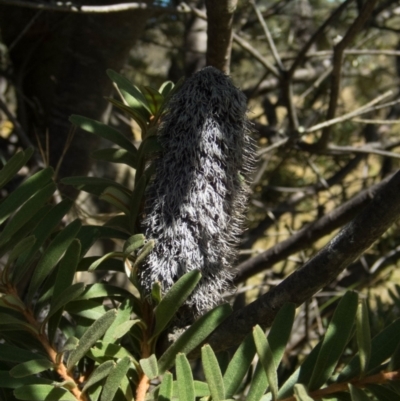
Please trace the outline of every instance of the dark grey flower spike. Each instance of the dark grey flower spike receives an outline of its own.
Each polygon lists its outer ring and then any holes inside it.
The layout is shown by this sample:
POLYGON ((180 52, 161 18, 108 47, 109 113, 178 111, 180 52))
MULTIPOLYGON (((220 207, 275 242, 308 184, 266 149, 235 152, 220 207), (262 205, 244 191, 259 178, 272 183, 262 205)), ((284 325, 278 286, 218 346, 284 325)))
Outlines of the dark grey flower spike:
POLYGON ((184 274, 197 268, 202 274, 201 281, 187 302, 193 316, 198 316, 218 303, 223 291, 227 289, 231 276, 230 268, 236 254, 235 247, 239 242, 248 192, 247 182, 253 165, 254 146, 250 137, 250 125, 246 116, 246 99, 242 92, 234 86, 229 77, 213 67, 207 67, 186 80, 179 91, 171 98, 158 133, 163 152, 156 161, 156 172, 146 194, 145 217, 143 226, 146 238, 155 240, 156 244, 141 273, 141 281, 146 291, 150 292, 153 281, 159 281, 164 293, 184 274))

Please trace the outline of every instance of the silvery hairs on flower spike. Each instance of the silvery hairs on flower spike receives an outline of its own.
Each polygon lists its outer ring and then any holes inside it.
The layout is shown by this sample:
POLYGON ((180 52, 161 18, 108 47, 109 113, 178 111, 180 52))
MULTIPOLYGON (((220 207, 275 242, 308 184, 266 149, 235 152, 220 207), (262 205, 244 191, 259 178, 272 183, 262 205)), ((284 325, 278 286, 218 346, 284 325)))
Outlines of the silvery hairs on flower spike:
POLYGON ((156 162, 156 173, 147 190, 143 226, 146 238, 155 240, 156 244, 141 273, 141 283, 149 294, 154 281, 159 281, 164 293, 184 274, 195 269, 201 271, 202 279, 186 303, 192 317, 197 317, 218 303, 224 290, 228 289, 231 276, 230 267, 236 255, 235 248, 239 242, 248 193, 248 179, 252 170, 254 150, 253 142, 249 136, 251 126, 246 116, 247 107, 245 95, 234 86, 230 78, 213 67, 206 67, 185 81, 181 88, 170 100, 158 134, 163 150, 156 162))

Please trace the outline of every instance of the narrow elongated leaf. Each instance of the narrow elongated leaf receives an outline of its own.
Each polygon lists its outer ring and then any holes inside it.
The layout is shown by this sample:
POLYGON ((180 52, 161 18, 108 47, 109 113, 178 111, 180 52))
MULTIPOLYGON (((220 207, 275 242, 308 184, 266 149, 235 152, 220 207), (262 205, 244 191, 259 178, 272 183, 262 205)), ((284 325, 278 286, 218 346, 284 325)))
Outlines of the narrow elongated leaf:
POLYGON ((140 252, 139 252, 135 261, 133 265, 134 268, 139 267, 140 265, 147 257, 153 249, 155 244, 155 241, 153 240, 149 240, 143 247, 140 252))
POLYGON ((140 178, 135 184, 135 187, 133 191, 129 207, 130 211, 129 220, 131 229, 134 231, 137 218, 140 213, 142 205, 142 201, 148 181, 148 179, 144 173, 140 178))
POLYGON ((96 368, 90 376, 81 392, 84 392, 90 387, 97 383, 109 375, 110 371, 114 368, 116 364, 114 361, 110 360, 103 363, 96 368))
POLYGON ((5 313, 0 313, 0 331, 4 331, 23 330, 36 334, 36 335, 39 334, 37 328, 34 326, 26 322, 23 317, 17 318, 5 313))
POLYGON ((217 307, 210 311, 200 318, 173 343, 164 353, 158 361, 159 369, 159 374, 162 374, 174 364, 175 357, 179 352, 187 354, 203 342, 213 330, 224 321, 231 313, 231 307, 226 304, 217 307))
POLYGON ((123 247, 123 252, 127 254, 130 254, 136 251, 144 245, 145 245, 146 239, 144 235, 142 234, 137 234, 128 238, 123 247))
POLYGON ((115 163, 125 164, 135 169, 136 169, 137 165, 137 158, 130 152, 125 149, 111 148, 107 148, 92 152, 91 156, 96 160, 100 160, 115 163))
POLYGON ((347 292, 340 301, 329 325, 323 341, 313 373, 308 386, 310 391, 320 388, 331 376, 344 349, 350 338, 357 310, 358 298, 357 294, 353 292, 347 292))
POLYGON ((174 85, 172 81, 165 81, 160 87, 158 91, 160 91, 158 92, 164 96, 164 97, 168 95, 170 91, 174 88, 174 85))
POLYGON ((126 78, 114 71, 108 68, 107 74, 110 78, 117 86, 122 93, 128 105, 134 109, 143 113, 143 117, 145 118, 150 116, 150 109, 146 99, 142 92, 126 78), (130 97, 126 96, 128 93, 130 97))
POLYGON ((123 212, 128 215, 129 213, 130 196, 126 194, 127 193, 113 186, 110 186, 105 189, 103 193, 99 197, 99 199, 103 200, 111 204, 123 212))
POLYGON ((44 359, 44 357, 39 354, 11 345, 7 344, 0 344, 0 361, 4 361, 8 362, 19 363, 30 361, 34 359, 44 359))
POLYGON ((248 334, 236 351, 228 366, 223 378, 226 396, 227 398, 231 398, 236 393, 248 371, 253 360, 256 352, 256 350, 252 334, 248 334))
POLYGON ((143 359, 140 360, 140 365, 145 375, 151 380, 157 377, 159 373, 158 372, 158 368, 157 359, 153 353, 150 357, 143 359))
POLYGON ((54 301, 52 303, 51 307, 47 316, 44 322, 46 324, 47 320, 68 303, 76 299, 84 292, 85 288, 85 283, 76 283, 68 287, 58 295, 53 296, 54 301))
MULTIPOLYGON (((9 375, 9 370, 5 371, 0 371, 0 388, 2 389, 6 388, 10 389, 14 389, 30 384, 47 384, 51 385, 54 381, 47 379, 34 376, 27 376, 23 378, 14 378, 9 375)), ((5 398, 4 401, 8 401, 5 398)))
MULTIPOLYGON (((122 260, 112 259, 106 259, 101 262, 101 263, 97 265, 96 270, 115 271, 120 272, 124 272, 124 263, 122 260)), ((98 256, 94 256, 92 257, 87 257, 82 259, 79 263, 77 269, 77 271, 88 271, 88 268, 94 264, 99 258, 98 256)))
POLYGON ((102 263, 108 259, 112 258, 119 257, 123 258, 125 255, 121 252, 111 252, 109 253, 108 253, 99 258, 95 258, 93 262, 91 263, 87 269, 88 272, 91 272, 97 269, 102 263))
POLYGON ((369 363, 371 352, 371 338, 369 321, 368 316, 368 310, 366 300, 362 299, 358 306, 356 320, 356 334, 359 353, 361 373, 365 375, 369 363))
POLYGON ((14 390, 14 395, 18 400, 31 401, 76 401, 76 398, 68 391, 62 388, 57 388, 51 385, 39 384, 32 385, 26 385, 18 388, 14 390))
MULTIPOLYGON (((371 371, 393 355, 397 347, 400 343, 400 339, 399 335, 400 329, 400 319, 397 319, 372 339, 371 346, 371 356, 367 371, 371 371)), ((360 360, 357 354, 355 355, 347 366, 343 370, 340 374, 337 380, 340 381, 346 381, 360 374, 360 360)))
POLYGON ((109 311, 102 316, 91 325, 85 332, 80 339, 77 347, 70 354, 67 363, 67 369, 71 370, 76 364, 86 353, 104 334, 108 328, 109 328, 116 317, 116 310, 114 309, 109 311))
MULTIPOLYGON (((18 243, 11 251, 8 257, 8 258, 5 270, 8 270, 8 268, 12 262, 13 262, 20 256, 22 252, 26 252, 29 251, 34 244, 36 240, 36 239, 33 235, 25 238, 18 243)), ((5 278, 5 271, 3 271, 3 281, 5 278)))
POLYGON ((213 401, 221 401, 225 399, 225 390, 222 375, 218 363, 217 359, 211 347, 207 344, 202 347, 202 363, 206 380, 209 387, 210 391, 213 401))
POLYGON ((149 86, 145 86, 139 85, 140 91, 141 91, 146 99, 151 111, 152 115, 155 115, 163 104, 164 98, 157 90, 149 86))
POLYGON ((268 342, 273 353, 274 363, 277 369, 281 361, 285 351, 286 346, 289 340, 294 320, 295 314, 295 305, 291 303, 286 303, 280 310, 276 316, 274 320, 270 330, 268 334, 268 342))
MULTIPOLYGON (((41 220, 32 233, 35 237, 36 241, 32 248, 28 252, 24 252, 18 260, 15 265, 12 280, 15 285, 24 277, 30 266, 30 264, 36 253, 43 245, 46 240, 51 234, 71 207, 73 203, 71 200, 64 200, 55 206, 46 214, 45 219, 41 220)), ((65 240, 69 246, 70 240, 65 237, 65 232, 57 241, 52 248, 50 254, 46 256, 47 252, 42 258, 42 263, 44 263, 44 269, 51 263, 52 259, 57 256, 57 254, 55 245, 61 240, 65 240)), ((36 288, 39 282, 42 278, 43 271, 33 274, 36 276, 34 284, 31 280, 30 286, 36 288)), ((68 237, 73 234, 77 225, 81 223, 76 223, 67 231, 68 237)), ((39 267, 37 265, 36 271, 39 267)))
POLYGON ((133 158, 137 158, 137 151, 136 147, 117 130, 107 125, 102 123, 82 116, 76 115, 72 115, 69 119, 71 123, 75 124, 84 130, 88 132, 93 133, 116 144, 117 145, 132 154, 133 158))
POLYGON ((45 203, 53 194, 57 188, 55 184, 51 182, 31 197, 18 211, 0 234, 0 246, 7 242, 12 236, 28 222, 36 212, 40 210, 45 203))
MULTIPOLYGON (((195 401, 195 394, 193 377, 192 372, 189 362, 184 354, 179 353, 176 358, 176 365, 177 387, 179 400, 191 401, 195 401)), ((172 385, 171 387, 171 394, 172 392, 172 385)), ((165 375, 164 378, 165 381, 165 375)))
POLYGON ((400 369, 400 341, 399 344, 397 346, 395 351, 391 357, 388 368, 389 371, 394 371, 400 369))
POLYGON ((118 297, 129 298, 132 296, 130 292, 122 288, 106 283, 96 283, 87 286, 85 292, 77 298, 77 300, 92 299, 96 298, 113 297, 118 297))
POLYGON ((47 185, 50 181, 53 175, 53 169, 50 167, 38 172, 29 178, 24 182, 15 190, 1 203, 0 208, 0 224, 2 223, 15 211, 33 195, 38 191, 38 188, 42 188, 47 185))
POLYGON ((274 355, 262 329, 257 325, 253 330, 253 334, 254 340, 259 357, 262 365, 266 374, 273 397, 274 400, 277 400, 278 388, 277 368, 274 362, 274 355))
POLYGON ((40 259, 32 277, 29 287, 27 296, 28 302, 30 302, 40 286, 54 267, 59 261, 74 239, 81 226, 81 222, 77 219, 66 227, 60 232, 56 236, 47 248, 41 259, 40 259))
POLYGON ((122 324, 128 324, 128 332, 133 324, 129 325, 129 324, 134 321, 130 321, 130 318, 133 308, 132 302, 133 303, 132 299, 128 298, 123 301, 119 306, 116 318, 112 324, 107 330, 103 337, 103 341, 107 343, 112 343, 122 336, 121 332, 124 330, 121 327, 122 324))
POLYGON ((17 152, 16 154, 11 157, 3 167, 0 172, 0 188, 3 188, 10 180, 14 178, 19 171, 27 162, 30 158, 34 152, 35 149, 29 148, 25 150, 17 152))
POLYGON ((96 320, 103 316, 107 311, 104 305, 98 302, 91 300, 85 300, 81 301, 74 301, 70 303, 66 306, 66 310, 73 315, 82 317, 93 320, 96 320))
POLYGON ((80 176, 70 177, 64 178, 60 181, 66 185, 71 185, 82 191, 90 193, 99 196, 109 187, 112 186, 126 192, 127 194, 131 194, 129 190, 120 184, 117 183, 110 179, 94 177, 80 176))
POLYGON ((130 354, 126 348, 116 344, 110 343, 106 343, 103 341, 99 341, 88 351, 87 355, 96 360, 100 362, 104 362, 104 359, 108 359, 112 358, 117 359, 128 357, 133 361, 137 363, 134 357, 130 354))
POLYGON ((108 401, 113 400, 116 393, 120 385, 123 378, 127 373, 129 369, 130 365, 130 359, 127 357, 122 358, 110 372, 106 380, 101 396, 100 401, 108 401))
MULTIPOLYGON (((81 251, 80 240, 74 239, 66 251, 64 255, 59 264, 53 289, 53 294, 59 294, 64 288, 68 287, 72 284, 79 260, 81 251)), ((53 317, 49 320, 48 325, 48 334, 50 341, 53 341, 61 316, 63 310, 58 310, 58 312, 53 312, 53 317)), ((52 297, 50 306, 50 310, 54 308, 55 298, 56 297, 52 297)))
POLYGON ((267 377, 265 371, 260 362, 257 364, 253 374, 248 394, 247 393, 246 401, 259 401, 261 397, 265 392, 267 388, 268 384, 267 377))
POLYGON ((374 396, 380 401, 398 401, 400 397, 398 393, 386 387, 379 385, 374 384, 370 384, 369 386, 368 384, 368 390, 371 391, 374 396))
POLYGON ((297 401, 313 401, 313 398, 308 395, 307 390, 304 385, 300 384, 296 384, 294 387, 294 394, 297 401))
POLYGON ((370 401, 370 399, 366 393, 363 390, 356 387, 349 383, 350 384, 348 384, 352 401, 370 401))
POLYGON ((36 359, 34 360, 25 362, 20 364, 16 366, 10 370, 10 375, 15 378, 19 378, 28 376, 36 374, 52 368, 55 366, 51 361, 43 359, 36 359))
POLYGON ((171 288, 156 307, 155 312, 156 323, 154 331, 153 338, 158 336, 165 328, 192 292, 201 278, 201 272, 194 270, 182 276, 171 288))
POLYGON ((171 373, 167 371, 163 377, 163 378, 159 391, 157 399, 157 401, 171 401, 173 392, 173 377, 171 373))

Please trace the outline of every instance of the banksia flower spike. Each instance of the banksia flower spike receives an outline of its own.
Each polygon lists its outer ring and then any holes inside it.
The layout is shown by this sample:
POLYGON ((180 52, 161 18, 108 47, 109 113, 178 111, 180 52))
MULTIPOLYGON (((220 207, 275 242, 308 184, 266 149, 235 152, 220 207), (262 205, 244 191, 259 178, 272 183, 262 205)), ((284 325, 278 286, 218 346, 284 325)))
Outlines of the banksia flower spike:
POLYGON ((254 148, 249 134, 250 124, 246 117, 246 99, 242 92, 234 86, 229 77, 213 67, 206 67, 185 81, 181 88, 169 101, 158 134, 163 150, 156 162, 156 171, 147 191, 143 227, 146 238, 155 240, 155 248, 149 256, 141 274, 141 283, 149 293, 153 282, 158 281, 165 293, 184 273, 196 269, 202 273, 202 278, 194 292, 187 301, 191 317, 196 317, 217 304, 223 291, 227 289, 232 275, 230 268, 236 254, 235 248, 238 243, 241 232, 248 191, 247 183, 252 167, 254 148))

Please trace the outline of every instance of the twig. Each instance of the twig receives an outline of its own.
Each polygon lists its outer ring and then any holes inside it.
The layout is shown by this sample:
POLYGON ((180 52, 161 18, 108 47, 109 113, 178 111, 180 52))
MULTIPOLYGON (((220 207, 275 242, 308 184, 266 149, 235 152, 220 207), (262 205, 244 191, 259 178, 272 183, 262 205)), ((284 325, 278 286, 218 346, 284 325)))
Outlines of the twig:
POLYGON ((133 2, 108 5, 85 5, 75 4, 71 2, 52 4, 41 2, 33 2, 26 0, 0 0, 0 4, 22 7, 47 11, 78 13, 103 13, 124 12, 134 10, 145 10, 163 13, 191 13, 192 9, 183 2, 176 7, 168 7, 153 5, 143 2, 133 2))
POLYGON ((257 153, 257 157, 259 157, 267 153, 271 152, 271 151, 280 147, 286 144, 289 140, 289 138, 285 138, 281 140, 280 140, 275 143, 274 144, 262 149, 257 153))
MULTIPOLYGON (((348 45, 352 42, 358 32, 370 16, 378 0, 370 0, 365 3, 359 15, 352 24, 340 42, 334 47, 333 62, 333 68, 332 73, 329 103, 326 119, 329 120, 333 119, 336 113, 337 106, 340 89, 342 64, 344 51, 348 45)), ((330 135, 330 126, 326 126, 323 130, 321 137, 317 144, 318 148, 326 148, 328 144, 330 135)))
POLYGON ((38 18, 43 12, 43 10, 39 10, 26 25, 24 28, 13 41, 8 47, 8 52, 10 52, 16 45, 31 27, 38 18))
POLYGON ((238 44, 245 50, 247 51, 278 79, 280 78, 280 74, 276 67, 271 64, 267 59, 260 54, 258 50, 257 50, 248 42, 240 36, 234 32, 233 35, 233 40, 238 44))
MULTIPOLYGON (((386 184, 369 205, 352 221, 344 228, 320 251, 301 268, 290 275, 277 286, 247 306, 235 312, 222 323, 211 335, 206 341, 218 352, 240 343, 257 323, 264 329, 271 325, 277 313, 285 303, 290 302, 298 306, 310 298, 333 280, 348 266, 353 262, 381 236, 400 216, 400 172, 397 172, 386 184)), ((199 355, 199 347, 189 355, 194 358, 199 355)))
POLYGON ((354 118, 352 121, 354 122, 366 124, 370 124, 387 125, 391 125, 400 124, 400 120, 389 120, 371 119, 364 119, 354 118))
POLYGON ((261 13, 254 0, 250 0, 249 2, 252 6, 262 27, 269 46, 276 63, 281 71, 283 71, 284 67, 281 60, 277 50, 271 34, 265 21, 261 13))
POLYGON ((400 154, 398 153, 383 150, 375 148, 371 145, 367 145, 362 147, 348 146, 344 146, 328 145, 327 152, 323 153, 329 153, 331 152, 335 154, 340 153, 355 153, 372 154, 399 159, 400 159, 400 154))
POLYGON ((304 130, 305 133, 310 133, 329 127, 338 123, 346 121, 355 117, 369 112, 373 110, 372 107, 386 98, 392 95, 394 93, 390 90, 377 97, 365 105, 353 111, 336 118, 332 119, 305 129, 304 130))

